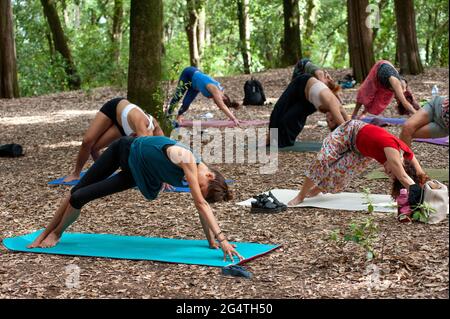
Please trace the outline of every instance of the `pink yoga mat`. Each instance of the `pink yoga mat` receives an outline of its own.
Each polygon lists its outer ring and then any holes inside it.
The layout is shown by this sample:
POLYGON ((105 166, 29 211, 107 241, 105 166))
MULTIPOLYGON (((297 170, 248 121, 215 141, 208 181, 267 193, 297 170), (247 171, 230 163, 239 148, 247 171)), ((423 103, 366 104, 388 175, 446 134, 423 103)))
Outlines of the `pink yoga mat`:
POLYGON ((422 142, 439 145, 448 146, 449 146, 449 138, 448 136, 447 137, 437 138, 423 139, 419 138, 413 140, 416 142, 422 142))
MULTIPOLYGON (((236 125, 230 120, 209 120, 205 121, 197 121, 200 122, 202 127, 214 127, 218 128, 225 127, 235 127, 236 125)), ((242 120, 244 121, 240 121, 242 127, 247 126, 255 126, 268 125, 269 121, 267 120, 242 120)), ((192 127, 193 125, 193 121, 191 120, 184 120, 180 126, 183 127, 192 127)))

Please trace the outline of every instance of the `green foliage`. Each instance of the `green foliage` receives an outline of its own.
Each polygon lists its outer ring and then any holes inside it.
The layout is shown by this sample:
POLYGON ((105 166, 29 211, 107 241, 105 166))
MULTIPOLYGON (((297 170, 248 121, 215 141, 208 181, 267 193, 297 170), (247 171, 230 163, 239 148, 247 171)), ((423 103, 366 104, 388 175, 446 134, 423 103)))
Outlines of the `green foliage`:
MULTIPOLYGON (((343 245, 348 242, 352 242, 363 248, 366 253, 367 260, 372 260, 376 256, 374 248, 374 244, 379 236, 379 228, 373 216, 370 216, 361 220, 352 220, 347 230, 342 231, 338 229, 331 232, 329 236, 329 239, 341 245, 343 245)), ((367 201, 369 214, 373 213, 373 202, 370 197, 370 189, 364 189, 364 195, 367 201)))
MULTIPOLYGON (((55 2, 84 90, 100 86, 115 86, 126 87, 127 81, 129 46, 129 1, 123 1, 124 11, 119 62, 113 58, 112 23, 114 1, 85 0, 81 1, 65 0, 55 2)), ((39 1, 12 0, 13 7, 19 82, 22 96, 39 95, 68 89, 63 63, 57 52, 53 52, 47 36, 50 32, 39 1)), ((299 4, 303 56, 311 58, 317 64, 332 68, 349 68, 347 37, 347 2, 340 0, 301 0, 299 4), (314 8, 310 16, 307 10, 312 3, 314 8)), ((239 32, 236 0, 213 1, 207 0, 205 4, 206 12, 206 41, 200 68, 214 76, 222 76, 242 73, 243 62, 239 47, 239 32)), ((256 72, 280 66, 281 44, 283 37, 283 1, 251 0, 249 10, 251 35, 250 39, 251 71, 256 72)), ((417 37, 422 61, 426 66, 448 66, 448 16, 449 2, 444 0, 415 0, 417 37)), ((189 65, 189 48, 186 31, 187 17, 186 1, 164 0, 164 31, 163 80, 171 80, 172 72, 189 65)), ((380 28, 375 30, 374 51, 376 59, 387 59, 395 61, 396 43, 396 23, 393 0, 370 1, 371 5, 381 3, 380 28)))
POLYGON ((431 214, 436 213, 436 209, 429 205, 429 204, 425 202, 421 204, 414 207, 414 211, 412 215, 413 220, 425 223, 427 223, 431 214))

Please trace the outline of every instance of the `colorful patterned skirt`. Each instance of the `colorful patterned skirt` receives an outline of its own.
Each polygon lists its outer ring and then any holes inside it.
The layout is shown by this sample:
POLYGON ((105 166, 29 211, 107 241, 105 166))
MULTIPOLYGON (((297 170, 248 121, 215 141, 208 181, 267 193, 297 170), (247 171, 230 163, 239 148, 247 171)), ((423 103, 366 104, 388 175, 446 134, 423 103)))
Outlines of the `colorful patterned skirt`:
POLYGON ((356 147, 356 137, 361 128, 367 125, 363 122, 358 120, 351 120, 344 123, 338 127, 324 139, 323 146, 316 159, 312 164, 306 174, 323 192, 332 193, 337 193, 343 191, 348 185, 354 177, 362 173, 369 165, 372 159, 364 156, 360 154, 356 147))

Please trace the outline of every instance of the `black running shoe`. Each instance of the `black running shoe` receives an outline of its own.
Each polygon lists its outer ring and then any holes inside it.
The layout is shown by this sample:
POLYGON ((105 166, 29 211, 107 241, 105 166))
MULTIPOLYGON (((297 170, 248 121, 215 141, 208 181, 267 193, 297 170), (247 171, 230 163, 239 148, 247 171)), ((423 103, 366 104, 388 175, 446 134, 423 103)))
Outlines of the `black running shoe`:
POLYGON ((283 209, 270 200, 268 195, 264 194, 260 194, 262 195, 257 195, 252 198, 256 198, 256 201, 252 201, 251 204, 251 213, 278 213, 282 211, 283 209))

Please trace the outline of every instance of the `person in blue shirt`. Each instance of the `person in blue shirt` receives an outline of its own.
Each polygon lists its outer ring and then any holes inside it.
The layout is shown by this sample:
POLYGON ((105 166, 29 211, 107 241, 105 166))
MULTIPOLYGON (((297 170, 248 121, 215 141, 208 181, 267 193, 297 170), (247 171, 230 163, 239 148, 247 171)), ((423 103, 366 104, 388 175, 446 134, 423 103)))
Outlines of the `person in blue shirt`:
POLYGON ((184 177, 189 185, 191 194, 199 214, 200 220, 210 248, 221 248, 224 254, 224 261, 228 256, 233 262, 233 256, 244 259, 235 249, 235 245, 229 243, 225 235, 221 230, 208 203, 231 200, 232 196, 223 176, 218 171, 208 167, 187 147, 165 136, 146 136, 142 137, 123 137, 112 143, 90 168, 78 183, 62 201, 53 218, 44 231, 28 248, 38 247, 45 248, 56 246, 64 231, 79 217, 81 208, 90 201, 132 188, 136 186, 147 200, 153 200, 157 198, 159 192, 170 185, 177 186, 183 186, 184 177), (110 176, 119 168, 121 169, 117 174, 110 176))
POLYGON ((220 83, 215 80, 211 77, 203 73, 195 67, 190 66, 183 70, 179 79, 175 93, 166 110, 166 115, 171 115, 179 101, 184 97, 182 104, 178 111, 177 119, 176 119, 179 124, 183 121, 183 115, 188 109, 191 104, 199 93, 208 98, 212 98, 217 106, 237 125, 239 125, 239 121, 230 110, 229 108, 239 108, 239 103, 233 100, 227 95, 223 93, 224 90, 220 83))

